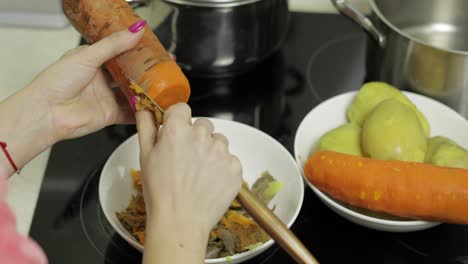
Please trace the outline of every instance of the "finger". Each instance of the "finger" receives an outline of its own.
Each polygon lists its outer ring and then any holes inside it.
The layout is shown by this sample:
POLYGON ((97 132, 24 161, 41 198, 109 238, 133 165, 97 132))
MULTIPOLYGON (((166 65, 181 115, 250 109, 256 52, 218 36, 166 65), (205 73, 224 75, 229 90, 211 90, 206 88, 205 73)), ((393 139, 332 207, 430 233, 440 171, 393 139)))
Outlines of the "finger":
POLYGON ((90 45, 84 44, 86 45, 82 45, 73 49, 67 51, 59 58, 63 58, 69 56, 70 56, 77 53, 77 52, 81 51, 85 48, 89 46, 90 45))
POLYGON ((129 50, 135 46, 139 41, 143 35, 144 29, 140 30, 139 32, 133 33, 126 29, 121 31, 114 33, 90 46, 83 49, 79 52, 80 56, 80 61, 85 64, 88 64, 94 67, 99 67, 105 62, 114 57, 124 52, 129 50))
POLYGON ((110 88, 115 88, 119 89, 119 87, 117 83, 111 75, 107 68, 104 67, 100 70, 102 71, 107 83, 110 88))
POLYGON ((214 133, 212 136, 212 137, 214 141, 214 146, 217 148, 221 150, 226 151, 228 150, 229 143, 227 138, 222 134, 218 133, 214 133))
POLYGON ((105 117, 105 125, 122 124, 128 124, 135 123, 134 113, 132 111, 129 103, 125 96, 120 89, 111 89, 108 85, 105 75, 103 71, 98 71, 94 79, 94 83, 97 88, 94 94, 99 101, 101 106, 100 110, 101 110, 105 117))
POLYGON ((191 109, 187 104, 183 103, 179 103, 172 106, 165 112, 164 116, 163 123, 167 123, 170 119, 175 119, 180 120, 187 123, 191 125, 192 124, 191 117, 192 119, 191 113, 191 109))
POLYGON ((127 99, 120 89, 113 89, 112 91, 116 100, 115 108, 116 114, 116 116, 114 122, 116 124, 133 124, 136 122, 135 117, 135 113, 130 106, 130 105, 127 99))
POLYGON ((207 137, 212 135, 214 131, 214 126, 212 123, 212 122, 205 118, 198 118, 194 123, 192 128, 203 136, 207 136, 207 137))
POLYGON ((152 149, 156 141, 158 130, 154 117, 154 115, 151 111, 143 110, 144 111, 139 111, 135 114, 138 133, 140 145, 140 154, 142 158, 146 157, 147 155, 152 149))
POLYGON ((237 177, 240 183, 239 185, 239 189, 241 187, 242 179, 242 164, 238 157, 234 155, 231 154, 230 156, 231 162, 230 160, 231 169, 233 173, 234 177, 237 177))

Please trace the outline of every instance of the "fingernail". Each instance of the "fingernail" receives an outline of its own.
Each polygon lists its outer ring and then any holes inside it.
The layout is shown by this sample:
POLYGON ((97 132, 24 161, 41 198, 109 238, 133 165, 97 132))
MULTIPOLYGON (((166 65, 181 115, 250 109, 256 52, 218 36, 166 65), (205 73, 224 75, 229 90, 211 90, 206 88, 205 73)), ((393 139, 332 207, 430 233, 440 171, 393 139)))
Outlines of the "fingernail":
POLYGON ((128 29, 130 32, 135 33, 136 33, 143 29, 147 23, 146 20, 141 20, 131 25, 128 29))
POLYGON ((135 105, 137 102, 136 97, 134 96, 130 96, 129 99, 129 101, 131 109, 134 113, 136 112, 136 108, 135 105))

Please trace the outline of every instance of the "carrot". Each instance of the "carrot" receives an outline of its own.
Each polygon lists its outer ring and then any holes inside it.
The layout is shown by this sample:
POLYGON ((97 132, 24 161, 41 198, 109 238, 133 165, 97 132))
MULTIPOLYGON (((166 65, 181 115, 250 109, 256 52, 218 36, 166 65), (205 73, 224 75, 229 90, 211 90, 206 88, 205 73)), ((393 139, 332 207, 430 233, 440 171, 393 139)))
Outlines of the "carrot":
MULTIPOLYGON (((135 48, 120 55, 106 62, 105 66, 128 98, 134 92, 129 88, 130 80, 135 81, 140 86, 165 110, 172 105, 181 102, 187 102, 190 95, 190 84, 180 68, 172 59, 148 25, 147 24, 144 35, 135 48)), ((65 15, 78 32, 85 38, 88 43, 92 44, 113 33, 127 28, 141 19, 124 0, 62 0, 62 4, 65 15)))
POLYGON ((266 242, 269 238, 267 234, 261 229, 255 221, 248 217, 233 210, 228 210, 227 212, 220 221, 221 225, 235 235, 235 242, 236 252, 240 252, 244 251, 247 246, 255 244, 259 242, 266 242))
POLYGON ((436 166, 428 164, 388 160, 378 160, 328 151, 320 151, 310 156, 304 168, 304 172, 307 180, 320 190, 325 192, 337 199, 355 206, 399 216, 431 221, 435 221, 464 224, 468 224, 468 170, 462 169, 436 166))
POLYGON ((177 102, 187 102, 190 95, 190 90, 188 82, 186 78, 180 78, 181 72, 179 66, 172 60, 168 61, 165 61, 155 65, 152 69, 146 72, 140 80, 141 87, 149 87, 147 90, 148 95, 154 99, 159 105, 159 106, 165 110, 177 102), (168 82, 169 79, 172 82, 168 82))
POLYGON ((135 232, 134 233, 134 234, 137 238, 139 242, 143 245, 145 240, 145 235, 144 231, 137 231, 135 232))
POLYGON ((139 170, 137 170, 131 169, 130 172, 131 177, 132 177, 135 188, 140 191, 142 190, 142 183, 141 174, 139 170))

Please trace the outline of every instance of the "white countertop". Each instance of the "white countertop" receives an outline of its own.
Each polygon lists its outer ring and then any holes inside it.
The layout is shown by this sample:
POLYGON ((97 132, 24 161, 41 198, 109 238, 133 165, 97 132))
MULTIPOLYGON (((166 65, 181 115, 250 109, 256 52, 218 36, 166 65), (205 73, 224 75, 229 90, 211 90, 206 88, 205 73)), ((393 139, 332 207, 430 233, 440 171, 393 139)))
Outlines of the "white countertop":
MULTIPOLYGON (((0 81, 1 85, 0 94, 0 102, 29 83, 42 69, 56 60, 66 51, 76 47, 79 42, 79 34, 70 26, 60 29, 17 28, 0 26, 0 36, 2 36, 2 49, 0 49, 0 81)), ((24 167, 20 176, 16 175, 9 179, 9 192, 7 198, 8 203, 12 208, 17 218, 18 231, 26 235, 29 231, 41 185, 49 155, 49 150, 47 150, 24 167)), ((335 12, 329 0, 290 0, 290 8, 292 11, 335 12)))

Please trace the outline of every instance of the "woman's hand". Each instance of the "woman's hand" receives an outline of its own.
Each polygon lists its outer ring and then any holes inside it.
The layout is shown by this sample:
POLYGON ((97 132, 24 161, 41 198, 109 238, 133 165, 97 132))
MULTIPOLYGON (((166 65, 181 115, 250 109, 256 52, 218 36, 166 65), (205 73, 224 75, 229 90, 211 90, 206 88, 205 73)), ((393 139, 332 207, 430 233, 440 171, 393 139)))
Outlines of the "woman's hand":
MULTIPOLYGON (((134 116, 120 91, 112 91, 100 66, 108 60, 135 46, 142 36, 144 29, 135 33, 125 30, 116 33, 90 46, 85 46, 72 50, 42 72, 26 87, 4 101, 0 103, 0 141, 6 142, 8 150, 17 167, 21 168, 34 157, 58 141, 85 135, 111 124, 134 122, 134 116)), ((4 154, 0 152, 0 163, 8 169, 7 174, 11 175, 15 172, 4 154)))
POLYGON ((144 197, 146 202, 147 220, 144 259, 146 263, 203 263, 209 234, 211 230, 221 218, 239 191, 242 183, 241 173, 241 165, 238 159, 229 153, 227 139, 221 134, 213 133, 214 127, 209 120, 201 118, 195 121, 192 126, 190 108, 185 104, 177 104, 167 110, 164 117, 164 124, 159 131, 155 124, 153 115, 147 111, 137 112, 137 125, 141 150, 140 154, 144 197))
POLYGON ((90 46, 82 46, 68 52, 63 57, 40 73, 31 85, 37 89, 47 103, 48 111, 51 115, 52 126, 58 140, 73 138, 91 133, 111 124, 134 123, 134 116, 123 94, 118 89, 112 90, 106 77, 101 67, 106 61, 134 47, 140 39, 144 30, 134 33, 124 29, 90 46))

